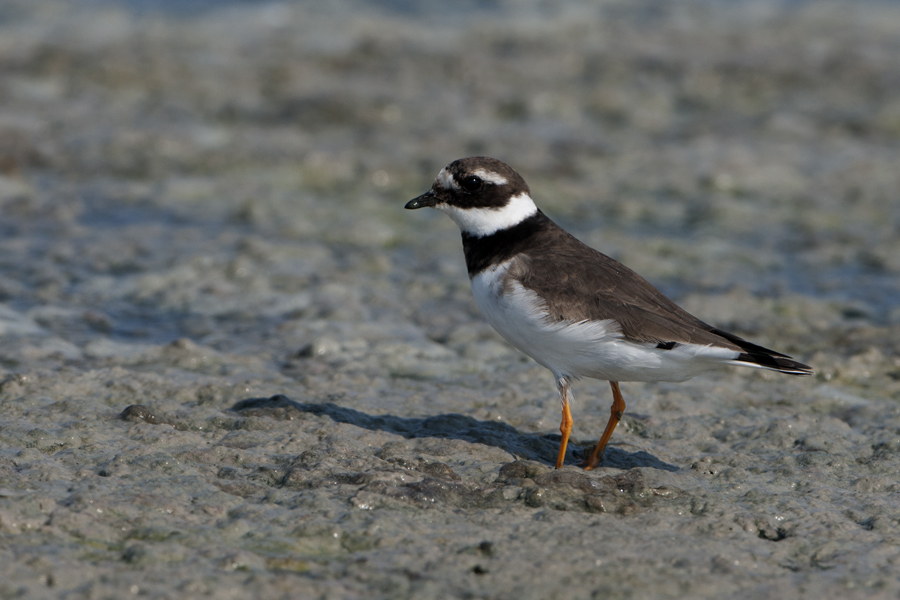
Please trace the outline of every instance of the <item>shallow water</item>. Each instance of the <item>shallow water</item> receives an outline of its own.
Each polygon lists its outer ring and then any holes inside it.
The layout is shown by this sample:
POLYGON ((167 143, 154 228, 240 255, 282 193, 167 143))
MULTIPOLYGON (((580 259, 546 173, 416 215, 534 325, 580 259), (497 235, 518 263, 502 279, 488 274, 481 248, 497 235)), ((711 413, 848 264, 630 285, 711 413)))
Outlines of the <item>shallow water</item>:
POLYGON ((56 3, 44 0, 0 4, 0 404, 0 596, 21 597, 481 597, 895 597, 898 591, 900 400, 900 117, 898 65, 900 10, 889 4, 793 3, 467 3, 450 12, 439 3, 233 3, 215 10, 200 2, 167 12, 150 3, 56 3), (471 298, 456 227, 439 213, 401 210, 450 159, 472 154, 496 155, 523 173, 540 208, 580 238, 634 268, 699 317, 815 366, 814 379, 734 369, 677 384, 622 384, 628 409, 600 468, 587 474, 575 465, 605 426, 611 394, 605 381, 576 384, 575 429, 565 469, 554 471, 559 411, 551 375, 505 344, 482 320, 471 298))

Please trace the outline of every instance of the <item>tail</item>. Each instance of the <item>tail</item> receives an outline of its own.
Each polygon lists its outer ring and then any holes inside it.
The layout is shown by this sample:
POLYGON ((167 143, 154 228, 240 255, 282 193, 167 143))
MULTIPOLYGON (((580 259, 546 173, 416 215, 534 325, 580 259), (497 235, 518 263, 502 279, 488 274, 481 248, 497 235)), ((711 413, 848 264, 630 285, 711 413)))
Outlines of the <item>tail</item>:
POLYGON ((712 332, 726 339, 744 350, 739 356, 732 360, 732 364, 768 369, 791 375, 811 375, 815 373, 810 366, 793 360, 788 356, 749 342, 733 334, 714 328, 712 332))
POLYGON ((811 375, 815 373, 809 366, 786 357, 766 354, 754 353, 742 353, 731 363, 778 371, 782 373, 793 375, 811 375))

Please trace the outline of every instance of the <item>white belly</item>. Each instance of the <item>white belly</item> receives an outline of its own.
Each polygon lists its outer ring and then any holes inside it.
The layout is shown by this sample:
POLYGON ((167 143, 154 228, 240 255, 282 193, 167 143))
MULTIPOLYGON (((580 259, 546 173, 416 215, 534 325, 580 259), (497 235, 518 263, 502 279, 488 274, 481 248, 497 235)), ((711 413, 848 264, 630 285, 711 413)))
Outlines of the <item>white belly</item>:
POLYGON ((510 262, 488 269, 472 278, 471 285, 476 302, 485 318, 498 333, 517 348, 554 373, 555 377, 588 377, 613 381, 683 381, 703 371, 723 365, 737 357, 738 353, 730 350, 686 344, 670 350, 657 349, 653 343, 636 342, 625 340, 617 323, 613 320, 572 322, 551 322, 544 304, 538 295, 506 276, 510 262))

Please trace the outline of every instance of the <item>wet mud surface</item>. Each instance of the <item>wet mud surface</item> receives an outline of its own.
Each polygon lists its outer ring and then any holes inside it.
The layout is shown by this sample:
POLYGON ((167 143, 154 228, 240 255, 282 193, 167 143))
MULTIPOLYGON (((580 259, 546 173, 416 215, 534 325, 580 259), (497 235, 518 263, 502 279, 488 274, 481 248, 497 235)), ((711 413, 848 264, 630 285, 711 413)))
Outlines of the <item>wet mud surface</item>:
POLYGON ((900 590, 900 86, 900 8, 881 3, 471 3, 452 10, 439 3, 235 3, 212 8, 90 2, 78 8, 43 0, 0 5, 0 598, 631 598, 896 597, 900 590), (699 318, 814 366, 817 376, 805 379, 735 368, 676 384, 622 384, 628 408, 600 468, 588 473, 576 466, 605 426, 611 400, 606 382, 575 383, 575 427, 565 468, 554 470, 560 412, 551 374, 504 343, 481 319, 469 290, 457 227, 437 213, 403 211, 447 162, 472 153, 497 156, 524 174, 541 209, 584 241, 634 268, 699 318))

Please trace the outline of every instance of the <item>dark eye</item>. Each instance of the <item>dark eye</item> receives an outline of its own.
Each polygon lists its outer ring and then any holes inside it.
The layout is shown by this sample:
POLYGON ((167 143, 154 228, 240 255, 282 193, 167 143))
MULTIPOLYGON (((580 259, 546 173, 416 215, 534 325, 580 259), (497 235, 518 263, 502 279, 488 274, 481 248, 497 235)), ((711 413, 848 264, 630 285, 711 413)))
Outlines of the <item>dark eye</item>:
POLYGON ((464 178, 461 183, 461 187, 467 192, 472 193, 476 192, 481 189, 483 183, 482 179, 473 175, 471 175, 464 178))

